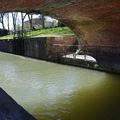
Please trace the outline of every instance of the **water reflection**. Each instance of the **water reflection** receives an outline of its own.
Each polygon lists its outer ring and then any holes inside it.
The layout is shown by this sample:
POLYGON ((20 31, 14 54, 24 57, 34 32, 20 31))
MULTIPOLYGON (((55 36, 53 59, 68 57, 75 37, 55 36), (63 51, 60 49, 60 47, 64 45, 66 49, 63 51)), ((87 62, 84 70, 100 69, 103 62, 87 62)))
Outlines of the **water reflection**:
POLYGON ((31 59, 26 58, 26 59, 17 56, 0 53, 0 86, 4 89, 20 104, 27 110, 31 113, 39 120, 119 120, 120 118, 119 114, 120 110, 120 93, 119 95, 120 87, 120 75, 112 75, 105 73, 94 71, 87 70, 85 69, 67 66, 59 65, 42 61, 31 59))

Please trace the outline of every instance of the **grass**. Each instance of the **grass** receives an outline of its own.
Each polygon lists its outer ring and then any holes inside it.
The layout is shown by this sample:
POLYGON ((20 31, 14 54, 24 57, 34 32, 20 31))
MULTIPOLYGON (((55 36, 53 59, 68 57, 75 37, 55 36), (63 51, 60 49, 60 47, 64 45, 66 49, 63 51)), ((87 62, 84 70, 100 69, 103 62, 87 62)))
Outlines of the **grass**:
MULTIPOLYGON (((47 36, 45 37, 50 36, 63 36, 70 35, 74 35, 74 33, 67 27, 57 27, 59 28, 55 28, 45 29, 37 30, 29 32, 26 32, 26 37, 42 37, 45 36, 43 37, 47 36)), ((12 39, 13 37, 13 35, 8 35, 0 37, 0 39, 12 39)))
POLYGON ((4 36, 0 36, 0 39, 12 39, 13 37, 13 35, 8 35, 4 36))

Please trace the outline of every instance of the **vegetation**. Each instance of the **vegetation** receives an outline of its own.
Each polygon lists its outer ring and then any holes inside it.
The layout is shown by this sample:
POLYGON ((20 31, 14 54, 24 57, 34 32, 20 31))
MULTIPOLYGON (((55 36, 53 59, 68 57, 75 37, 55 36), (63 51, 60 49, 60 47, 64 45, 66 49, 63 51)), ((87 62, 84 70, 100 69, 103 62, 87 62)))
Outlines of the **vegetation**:
POLYGON ((62 24, 59 20, 46 16, 43 15, 45 14, 36 14, 30 13, 14 12, 9 12, 7 13, 0 13, 0 23, 2 28, 0 32, 1 35, 0 39, 11 39, 17 37, 15 38, 24 37, 38 37, 61 36, 70 35, 74 35, 74 34, 67 26, 66 28, 63 22, 62 24), (2 29, 7 29, 9 31, 10 35, 5 34, 1 34, 3 33, 2 29), (6 19, 6 23, 5 21, 6 19), (5 36, 2 36, 3 35, 5 36))
MULTIPOLYGON (((28 32, 25 33, 25 37, 35 37, 50 36, 61 36, 70 35, 74 35, 74 33, 67 27, 59 27, 55 28, 51 28, 47 29, 36 30, 28 32)), ((15 36, 13 35, 8 35, 0 37, 0 39, 11 39, 15 36)))

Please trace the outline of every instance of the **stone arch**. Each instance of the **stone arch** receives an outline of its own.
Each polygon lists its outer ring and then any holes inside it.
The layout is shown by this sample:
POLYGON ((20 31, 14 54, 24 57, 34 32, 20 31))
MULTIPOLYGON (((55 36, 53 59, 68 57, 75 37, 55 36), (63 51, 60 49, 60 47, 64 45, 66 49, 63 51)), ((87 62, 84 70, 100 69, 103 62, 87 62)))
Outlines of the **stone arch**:
MULTIPOLYGON (((110 64, 112 64, 112 68, 109 69, 116 69, 117 65, 118 63, 119 65, 120 57, 120 50, 117 50, 116 47, 120 47, 120 9, 119 11, 120 5, 120 1, 118 0, 19 0, 21 1, 15 0, 2 0, 4 1, 0 1, 0 11, 16 11, 37 12, 43 12, 48 15, 56 17, 63 21, 66 24, 73 30, 78 37, 82 39, 82 43, 86 45, 86 47, 88 46, 92 46, 92 49, 88 47, 89 51, 95 56, 96 52, 101 50, 100 54, 99 51, 97 59, 102 63, 101 61, 105 60, 104 64, 110 61, 110 64), (111 52, 112 48, 115 53, 111 52), (100 49, 96 50, 96 47, 100 49), (107 56, 106 58, 106 54, 108 54, 107 56)), ((120 71, 120 66, 117 70, 119 69, 120 71)))
POLYGON ((108 44, 109 41, 112 45, 114 44, 113 39, 114 37, 116 42, 117 40, 118 42, 120 30, 120 11, 119 13, 120 1, 118 0, 96 0, 98 1, 92 0, 36 0, 38 1, 32 0, 20 0, 22 1, 14 0, 6 0, 4 1, 0 1, 0 11, 17 11, 36 12, 42 12, 51 16, 57 17, 59 19, 69 26, 75 33, 78 37, 82 37, 82 40, 86 43, 90 45, 101 45, 102 43, 107 44, 108 44), (114 35, 113 33, 114 31, 114 35))

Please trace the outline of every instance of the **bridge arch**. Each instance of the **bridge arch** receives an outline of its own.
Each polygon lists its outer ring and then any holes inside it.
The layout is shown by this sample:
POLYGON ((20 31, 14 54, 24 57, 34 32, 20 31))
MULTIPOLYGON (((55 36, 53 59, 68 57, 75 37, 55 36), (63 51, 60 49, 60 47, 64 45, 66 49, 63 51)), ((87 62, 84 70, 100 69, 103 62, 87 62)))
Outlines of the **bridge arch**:
POLYGON ((15 0, 5 0, 1 1, 0 2, 0 11, 16 11, 37 12, 41 12, 47 14, 47 15, 56 17, 62 21, 70 27, 81 40, 83 45, 85 45, 93 55, 94 57, 97 51, 98 52, 98 57, 97 58, 100 64, 104 67, 104 66, 109 69, 119 70, 120 72, 120 62, 119 64, 120 58, 120 50, 116 49, 120 47, 120 9, 119 11, 120 5, 120 1, 118 0, 36 0, 38 1, 32 0, 19 0, 21 1, 15 0), (108 63, 109 60, 109 64, 107 66, 103 64, 108 63), (92 50, 90 47, 87 46, 92 46, 92 50), (101 51, 100 54, 98 51, 101 51), (113 50, 114 51, 116 52, 114 54, 113 50), (112 51, 110 50, 113 49, 112 51), (97 46, 97 50, 96 49, 97 46))

